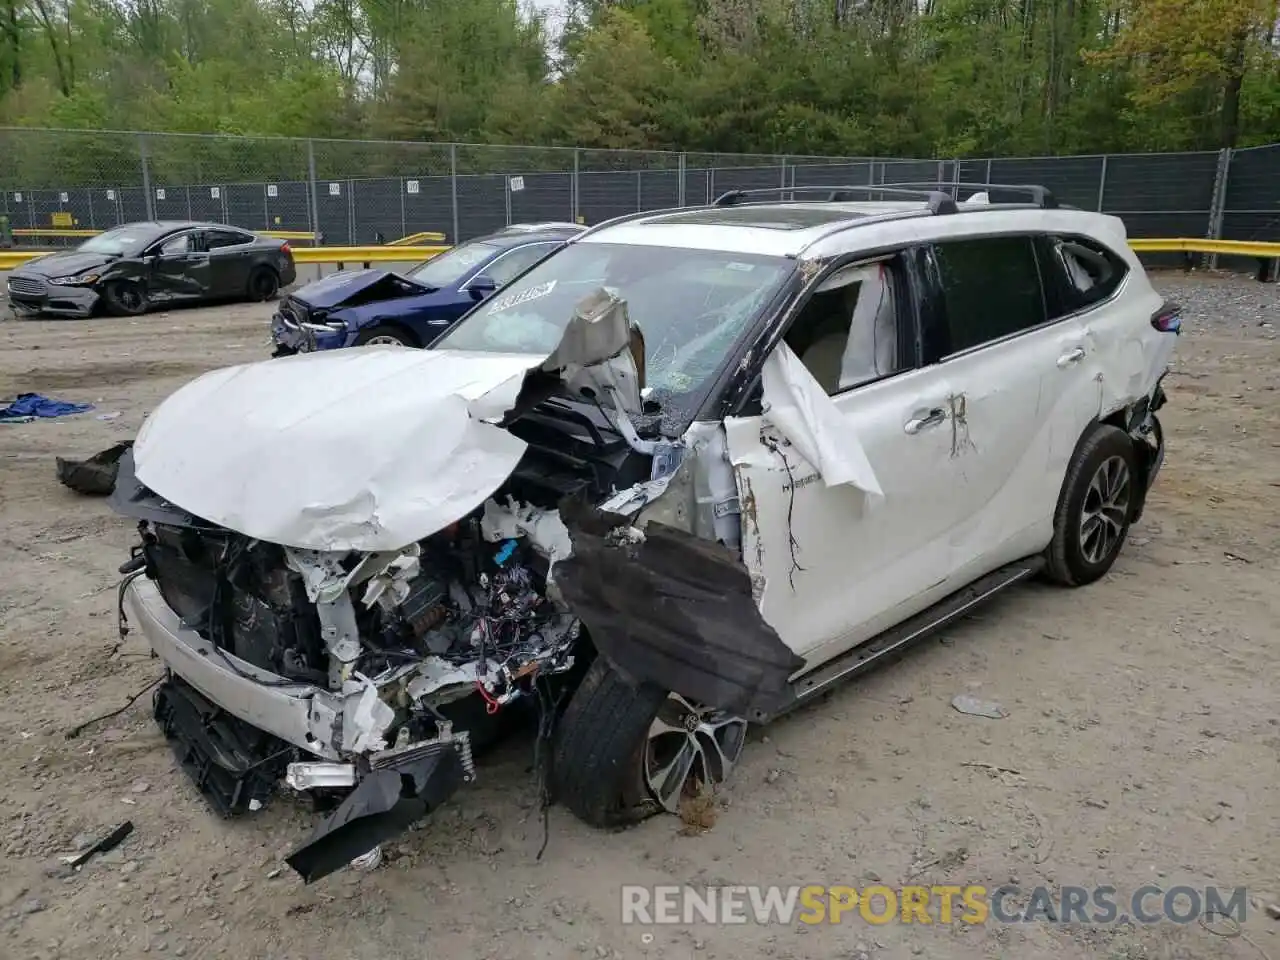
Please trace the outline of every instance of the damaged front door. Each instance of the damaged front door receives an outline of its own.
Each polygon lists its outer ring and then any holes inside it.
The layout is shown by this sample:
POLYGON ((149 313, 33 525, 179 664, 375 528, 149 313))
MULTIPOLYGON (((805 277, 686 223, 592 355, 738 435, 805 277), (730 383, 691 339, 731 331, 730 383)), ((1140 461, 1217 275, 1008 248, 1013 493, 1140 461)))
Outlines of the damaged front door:
POLYGON ((951 391, 936 368, 913 369, 908 337, 898 336, 909 315, 896 261, 836 271, 809 300, 766 365, 762 415, 727 419, 726 430, 741 497, 744 560, 754 577, 762 615, 792 649, 811 663, 821 663, 940 598, 957 561, 950 544, 952 529, 964 519, 947 490, 956 478, 947 397, 951 391))

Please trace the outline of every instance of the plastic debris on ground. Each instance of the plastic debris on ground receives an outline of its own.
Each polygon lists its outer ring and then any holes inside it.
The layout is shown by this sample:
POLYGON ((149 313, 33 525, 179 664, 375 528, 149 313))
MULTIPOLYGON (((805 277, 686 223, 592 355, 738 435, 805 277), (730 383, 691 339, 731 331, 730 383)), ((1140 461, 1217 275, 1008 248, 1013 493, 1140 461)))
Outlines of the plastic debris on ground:
POLYGON ((132 447, 132 441, 125 441, 100 452, 83 461, 56 457, 57 476, 60 482, 78 493, 91 496, 109 496, 114 490, 121 456, 132 447))
POLYGON ((130 821, 124 821, 102 837, 77 854, 61 858, 64 863, 73 868, 79 868, 96 854, 104 854, 115 848, 132 833, 134 824, 130 821))
POLYGON ((957 695, 952 701, 952 707, 963 714, 993 719, 1003 719, 1008 716, 1007 712, 997 703, 990 701, 983 701, 968 695, 957 695))

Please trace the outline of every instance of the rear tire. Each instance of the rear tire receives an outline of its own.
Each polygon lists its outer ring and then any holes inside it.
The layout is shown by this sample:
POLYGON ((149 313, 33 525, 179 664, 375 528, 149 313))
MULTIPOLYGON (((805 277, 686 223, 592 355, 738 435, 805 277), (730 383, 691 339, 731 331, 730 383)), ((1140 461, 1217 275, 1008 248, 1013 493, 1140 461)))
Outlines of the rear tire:
POLYGON ((1062 585, 1075 587, 1092 583, 1106 574, 1114 563, 1123 545, 1140 498, 1136 485, 1142 476, 1133 442, 1128 434, 1113 425, 1097 424, 1079 443, 1069 465, 1055 513, 1053 540, 1046 552, 1047 578, 1062 585))
POLYGON ((697 795, 703 786, 721 782, 729 775, 745 743, 746 721, 692 705, 683 698, 649 684, 632 686, 600 655, 587 671, 558 725, 552 760, 551 781, 553 798, 564 803, 574 814, 589 825, 602 828, 621 828, 663 811, 678 813, 685 798, 697 795))
POLYGON ((107 283, 102 295, 106 310, 113 316, 139 316, 146 313, 149 305, 145 288, 137 281, 118 280, 107 283))
POLYGON ((277 296, 279 289, 279 275, 272 269, 268 267, 258 267, 250 275, 247 287, 247 293, 250 300, 254 302, 263 302, 272 300, 277 296))
POLYGON ((395 324, 383 323, 362 330, 358 333, 353 345, 358 346, 370 344, 396 345, 416 348, 419 344, 415 336, 406 329, 395 324))

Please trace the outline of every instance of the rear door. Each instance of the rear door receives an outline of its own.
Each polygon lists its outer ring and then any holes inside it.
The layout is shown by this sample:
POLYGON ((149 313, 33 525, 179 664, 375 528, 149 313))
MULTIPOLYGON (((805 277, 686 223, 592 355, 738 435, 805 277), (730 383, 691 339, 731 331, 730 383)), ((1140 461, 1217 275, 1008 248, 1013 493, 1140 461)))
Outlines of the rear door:
POLYGON ((210 265, 210 296, 220 298, 238 297, 244 294, 248 287, 248 280, 253 264, 255 236, 243 232, 227 229, 210 229, 205 231, 210 265))
POLYGON ((1097 412, 1100 387, 1088 370, 1086 341, 1080 324, 1062 315, 1054 300, 1053 264, 1046 262, 1044 242, 1032 234, 952 239, 932 245, 932 295, 938 300, 943 322, 925 336, 925 357, 948 383, 950 460, 957 481, 950 492, 963 519, 950 541, 958 582, 971 579, 1009 562, 1039 551, 1051 540, 1053 515, 1068 461, 1083 428, 1097 412))

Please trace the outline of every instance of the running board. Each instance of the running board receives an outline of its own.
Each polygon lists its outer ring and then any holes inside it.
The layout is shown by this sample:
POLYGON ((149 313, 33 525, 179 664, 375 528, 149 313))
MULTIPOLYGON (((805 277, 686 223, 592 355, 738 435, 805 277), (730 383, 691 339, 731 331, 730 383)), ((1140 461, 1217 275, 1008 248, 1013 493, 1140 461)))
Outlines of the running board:
POLYGON ((830 691, 840 683, 852 679, 891 658, 963 616, 998 593, 1040 572, 1044 566, 1043 558, 1036 556, 1004 566, 977 580, 902 623, 887 630, 810 673, 803 675, 792 684, 793 699, 777 711, 752 718, 757 723, 769 722, 830 691))

